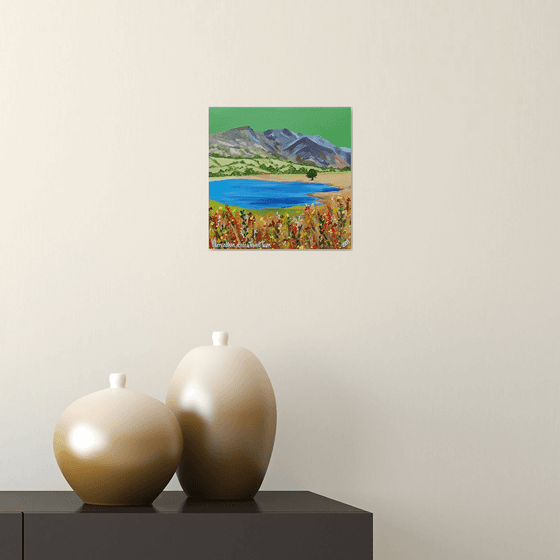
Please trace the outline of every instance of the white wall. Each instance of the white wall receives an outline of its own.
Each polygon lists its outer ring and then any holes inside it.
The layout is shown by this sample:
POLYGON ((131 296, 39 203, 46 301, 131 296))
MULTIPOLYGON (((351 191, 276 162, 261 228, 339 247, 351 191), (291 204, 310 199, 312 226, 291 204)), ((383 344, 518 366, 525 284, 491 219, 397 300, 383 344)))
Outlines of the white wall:
POLYGON ((79 397, 106 386, 109 371, 126 371, 129 387, 164 400, 168 382, 183 353, 209 342, 212 329, 230 330, 231 343, 250 347, 267 367, 277 395, 279 420, 275 450, 263 489, 309 489, 374 512, 376 560, 543 560, 560 558, 560 373, 559 206, 560 5, 557 1, 330 0, 294 1, 44 1, 0 0, 0 491, 69 489, 56 466, 51 444, 54 425, 63 408, 79 397), (353 251, 220 252, 207 250, 207 158, 208 106, 353 106, 353 251))

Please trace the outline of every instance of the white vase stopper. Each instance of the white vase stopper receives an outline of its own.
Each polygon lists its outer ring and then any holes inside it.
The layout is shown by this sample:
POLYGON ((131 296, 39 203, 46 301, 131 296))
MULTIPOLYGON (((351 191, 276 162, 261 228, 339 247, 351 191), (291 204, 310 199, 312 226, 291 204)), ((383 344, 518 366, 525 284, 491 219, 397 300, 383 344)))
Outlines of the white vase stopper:
POLYGON ((126 382, 126 374, 122 373, 111 373, 109 376, 110 388, 125 388, 126 382))
POLYGON ((228 332, 220 331, 214 331, 212 334, 213 346, 227 346, 228 344, 229 335, 228 332))

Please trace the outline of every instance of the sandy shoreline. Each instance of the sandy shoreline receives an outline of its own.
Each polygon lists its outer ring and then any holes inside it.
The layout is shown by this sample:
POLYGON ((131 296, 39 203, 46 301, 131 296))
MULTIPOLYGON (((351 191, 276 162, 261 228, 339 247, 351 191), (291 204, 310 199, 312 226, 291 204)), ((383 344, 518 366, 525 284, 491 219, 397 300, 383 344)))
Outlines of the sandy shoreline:
MULTIPOLYGON (((319 199, 324 202, 332 198, 340 196, 351 199, 351 172, 347 173, 319 173, 314 181, 318 183, 327 184, 335 187, 339 189, 338 191, 311 193, 308 196, 319 199)), ((245 179, 264 180, 282 182, 291 182, 300 181, 298 182, 312 183, 304 174, 290 174, 284 175, 260 174, 256 175, 252 175, 240 177, 222 177, 210 178, 211 181, 216 180, 221 180, 234 178, 245 179)))

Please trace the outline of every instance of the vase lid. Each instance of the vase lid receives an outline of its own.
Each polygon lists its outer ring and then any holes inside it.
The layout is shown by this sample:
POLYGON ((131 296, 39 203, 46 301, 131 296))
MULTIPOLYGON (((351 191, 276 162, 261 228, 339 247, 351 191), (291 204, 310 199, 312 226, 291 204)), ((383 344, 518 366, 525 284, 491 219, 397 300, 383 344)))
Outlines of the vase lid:
POLYGON ((122 373, 110 373, 109 378, 110 388, 125 388, 126 382, 126 374, 122 373))
POLYGON ((213 346, 228 346, 229 335, 228 332, 222 331, 214 331, 212 334, 213 346))

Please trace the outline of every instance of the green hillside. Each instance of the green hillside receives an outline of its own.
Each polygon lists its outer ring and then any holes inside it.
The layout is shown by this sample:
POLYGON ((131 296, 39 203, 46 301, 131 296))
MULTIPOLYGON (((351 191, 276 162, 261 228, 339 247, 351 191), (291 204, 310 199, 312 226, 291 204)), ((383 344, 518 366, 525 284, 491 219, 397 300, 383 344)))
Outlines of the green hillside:
MULTIPOLYGON (((300 213, 304 210, 304 206, 296 206, 284 208, 271 208, 249 209, 244 209, 240 207, 229 205, 229 208, 234 212, 240 212, 242 209, 245 213, 250 212, 255 215, 262 216, 267 216, 271 214, 276 214, 280 216, 285 216, 287 215, 292 216, 300 213)), ((209 210, 223 210, 226 205, 222 203, 213 200, 209 200, 209 210)), ((311 198, 310 203, 311 205, 312 199, 311 198)))
POLYGON ((307 164, 292 162, 282 158, 268 157, 256 157, 252 158, 244 157, 227 157, 219 155, 210 155, 209 160, 209 177, 226 177, 231 176, 235 177, 258 174, 306 174, 309 169, 315 169, 318 173, 335 172, 348 172, 350 168, 339 169, 333 167, 323 168, 307 164))

